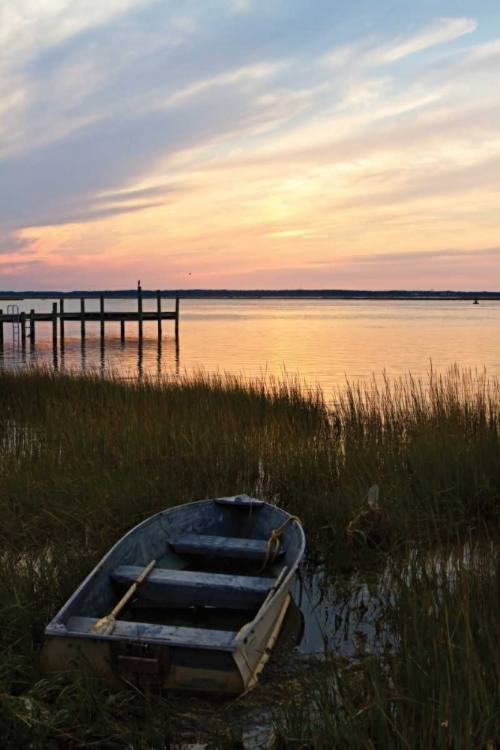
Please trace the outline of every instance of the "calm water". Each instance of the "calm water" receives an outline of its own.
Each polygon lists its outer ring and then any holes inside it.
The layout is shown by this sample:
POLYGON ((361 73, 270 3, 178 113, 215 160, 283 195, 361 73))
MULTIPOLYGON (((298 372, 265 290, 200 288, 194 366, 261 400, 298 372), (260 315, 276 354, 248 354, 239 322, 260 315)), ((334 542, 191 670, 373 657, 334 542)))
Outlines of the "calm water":
MULTIPOLYGON (((79 323, 65 323, 65 345, 53 350, 50 324, 38 323, 34 347, 28 339, 25 353, 13 343, 11 324, 5 324, 5 342, 0 364, 9 366, 36 361, 50 362, 59 369, 94 367, 104 371, 112 369, 128 377, 189 372, 202 367, 208 372, 225 371, 248 377, 263 374, 297 374, 311 385, 319 383, 327 390, 348 380, 380 378, 384 370, 391 378, 409 372, 425 376, 431 363, 436 370, 444 370, 456 362, 462 367, 486 369, 490 375, 500 375, 500 349, 496 344, 500 325, 500 303, 492 301, 474 305, 470 302, 283 300, 181 300, 180 333, 178 346, 174 339, 174 321, 163 321, 163 341, 158 345, 156 323, 145 323, 143 345, 139 348, 136 324, 127 324, 126 341, 121 344, 118 323, 107 324, 105 343, 102 347, 97 323, 87 323, 87 338, 81 345, 79 323)), ((20 310, 51 311, 52 300, 29 300, 18 302, 20 310)), ((106 300, 106 310, 136 310, 133 301, 106 300)), ((77 301, 65 301, 65 310, 79 310, 77 301)), ((144 310, 155 310, 156 300, 144 300, 144 310)), ((98 310, 99 300, 87 301, 87 309, 98 310)), ((173 309, 173 301, 164 300, 163 309, 173 309)))

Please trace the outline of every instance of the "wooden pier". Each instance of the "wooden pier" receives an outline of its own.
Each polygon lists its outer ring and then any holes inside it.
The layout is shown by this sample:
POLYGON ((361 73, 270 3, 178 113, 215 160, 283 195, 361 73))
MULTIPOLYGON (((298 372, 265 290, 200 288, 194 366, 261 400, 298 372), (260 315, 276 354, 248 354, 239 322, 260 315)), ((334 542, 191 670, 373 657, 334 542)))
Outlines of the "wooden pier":
MULTIPOLYGON (((25 348, 28 334, 32 347, 36 339, 36 324, 40 322, 51 323, 53 344, 57 344, 59 330, 61 343, 65 340, 65 322, 80 322, 80 339, 85 340, 87 323, 99 323, 101 340, 105 338, 106 324, 116 322, 120 324, 120 341, 125 342, 126 325, 137 323, 139 342, 143 337, 143 327, 145 322, 156 321, 158 340, 162 339, 162 323, 166 320, 174 320, 175 336, 177 340, 179 333, 179 293, 175 297, 175 310, 166 311, 162 310, 162 295, 160 291, 156 291, 156 311, 144 311, 142 289, 139 282, 137 290, 137 311, 106 311, 106 299, 115 301, 119 298, 96 294, 85 296, 70 294, 58 296, 59 302, 53 302, 51 312, 37 312, 33 309, 28 313, 19 311, 16 305, 10 304, 4 309, 0 309, 0 348, 4 345, 4 323, 12 325, 13 340, 25 348), (80 299, 80 311, 68 311, 64 309, 65 300, 76 300, 80 299), (85 308, 88 299, 99 299, 99 311, 89 311, 85 308)), ((11 301, 6 298, 0 299, 0 304, 11 301)), ((134 298, 127 297, 119 299, 130 300, 134 298)))

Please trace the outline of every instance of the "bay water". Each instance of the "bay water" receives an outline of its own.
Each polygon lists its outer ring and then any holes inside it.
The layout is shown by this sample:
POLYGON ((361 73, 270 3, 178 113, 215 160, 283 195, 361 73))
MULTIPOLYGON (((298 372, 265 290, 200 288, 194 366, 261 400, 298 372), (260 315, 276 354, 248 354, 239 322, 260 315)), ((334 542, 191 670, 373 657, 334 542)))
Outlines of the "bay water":
MULTIPOLYGON (((13 337, 12 324, 4 324, 4 346, 0 353, 0 366, 12 367, 37 362, 48 363, 61 370, 99 369, 104 372, 112 370, 124 377, 167 376, 188 373, 198 370, 226 372, 243 377, 298 375, 308 387, 322 386, 326 393, 348 381, 381 380, 385 373, 390 379, 407 374, 425 378, 432 364, 434 371, 445 371, 452 365, 486 371, 489 376, 500 376, 500 349, 497 342, 500 323, 500 301, 482 301, 476 306, 471 301, 266 299, 181 299, 179 337, 176 342, 173 321, 163 320, 163 336, 159 343, 156 322, 145 322, 142 344, 138 338, 137 323, 127 323, 125 341, 121 343, 119 323, 107 323, 104 341, 100 339, 99 323, 87 323, 87 335, 82 343, 79 322, 65 323, 65 339, 53 348, 51 323, 37 323, 35 342, 28 338, 25 351, 13 337)), ((53 300, 16 300, 20 311, 50 312, 53 300)), ((136 300, 106 299, 106 311, 136 310, 136 300)), ((65 301, 65 311, 79 311, 79 299, 65 301)), ((156 310, 156 299, 144 299, 144 311, 156 310)), ((86 309, 98 311, 100 302, 96 299, 86 301, 86 309)), ((163 300, 164 311, 175 308, 173 300, 163 300)))

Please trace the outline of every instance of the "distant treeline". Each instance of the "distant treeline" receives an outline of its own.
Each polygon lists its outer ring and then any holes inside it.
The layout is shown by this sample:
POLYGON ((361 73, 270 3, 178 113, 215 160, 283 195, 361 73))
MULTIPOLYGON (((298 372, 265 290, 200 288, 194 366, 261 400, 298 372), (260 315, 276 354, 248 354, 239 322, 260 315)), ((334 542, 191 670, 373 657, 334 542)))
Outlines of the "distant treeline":
MULTIPOLYGON (((273 290, 265 289, 240 290, 224 289, 186 289, 184 290, 160 290, 162 297, 173 298, 177 295, 186 299, 278 299, 282 298, 333 299, 379 299, 383 300, 392 299, 425 299, 500 299, 500 292, 476 291, 424 291, 394 290, 377 291, 369 290, 346 290, 326 289, 314 290, 292 289, 273 290)), ((137 298, 137 288, 133 289, 89 291, 90 290, 76 290, 71 292, 51 291, 6 291, 0 292, 0 299, 25 298, 47 298, 82 297, 89 298, 103 296, 110 298, 137 298)), ((157 291, 143 289, 141 295, 145 298, 156 297, 157 291)))

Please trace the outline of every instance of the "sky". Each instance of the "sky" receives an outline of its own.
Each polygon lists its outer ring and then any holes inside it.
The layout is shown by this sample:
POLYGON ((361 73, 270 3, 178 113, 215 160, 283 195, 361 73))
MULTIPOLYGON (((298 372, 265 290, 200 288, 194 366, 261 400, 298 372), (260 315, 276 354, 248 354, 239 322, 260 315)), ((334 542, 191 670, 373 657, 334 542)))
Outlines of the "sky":
POLYGON ((349 0, 84 0, 0 0, 0 290, 133 288, 140 278, 143 288, 303 288, 500 290, 500 7, 497 0, 349 0))

